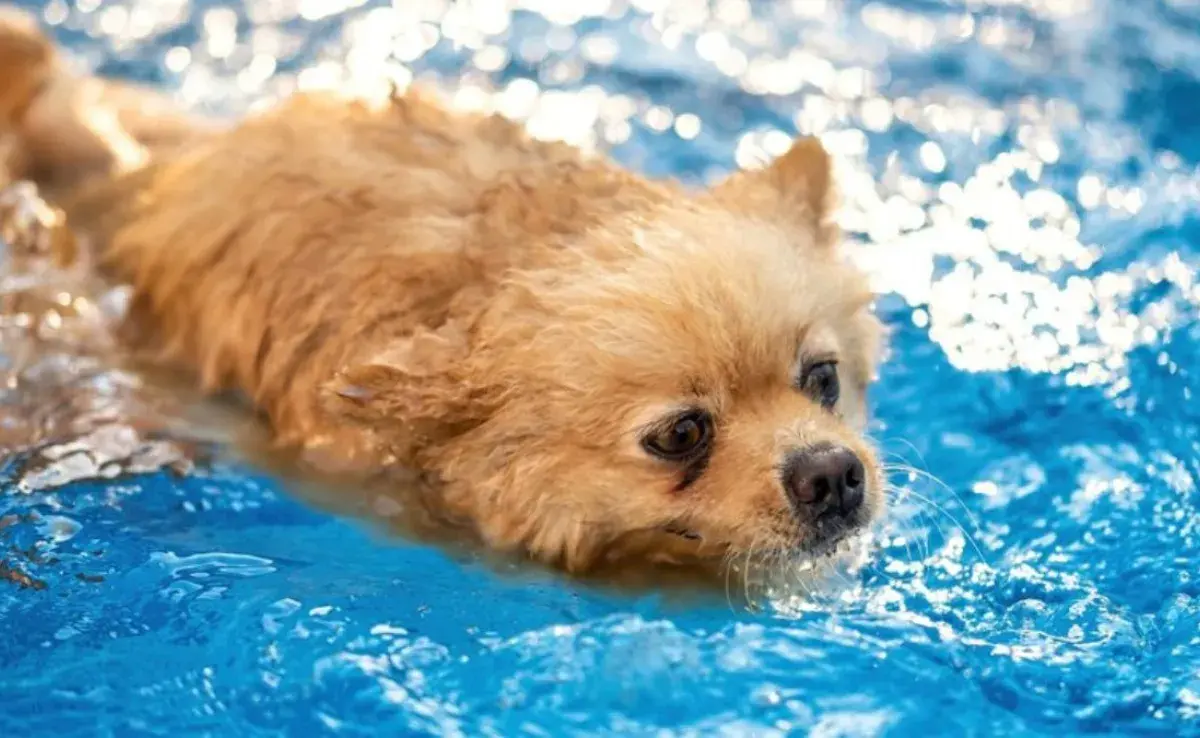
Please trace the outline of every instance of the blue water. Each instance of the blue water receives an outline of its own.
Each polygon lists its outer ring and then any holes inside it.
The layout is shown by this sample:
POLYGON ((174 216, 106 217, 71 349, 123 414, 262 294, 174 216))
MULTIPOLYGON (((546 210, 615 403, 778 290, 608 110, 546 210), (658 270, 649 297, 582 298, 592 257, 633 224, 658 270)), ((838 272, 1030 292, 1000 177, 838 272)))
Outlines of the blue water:
MULTIPOLYGON (((197 108, 227 114, 303 83, 368 81, 382 67, 445 87, 460 105, 496 107, 527 120, 534 133, 603 148, 636 170, 700 182, 765 155, 798 131, 821 134, 839 159, 846 232, 878 282, 892 347, 874 395, 873 435, 887 452, 899 493, 870 568, 814 601, 781 597, 756 611, 582 585, 536 570, 505 576, 468 554, 391 537, 363 521, 318 510, 251 465, 166 423, 171 394, 80 349, 79 316, 45 321, 57 308, 9 308, 0 318, 0 428, 10 440, 0 482, 0 735, 943 735, 1051 734, 1200 735, 1200 509, 1195 368, 1199 358, 1200 4, 1192 0, 800 0, 772 3, 625 0, 482 2, 452 10, 435 0, 375 3, 257 0, 236 7, 189 0, 53 3, 43 12, 80 66, 154 83, 197 108), (32 345, 22 315, 60 339, 32 345)), ((0 293, 66 289, 71 275, 25 273, 12 259, 0 259, 0 293)), ((119 291, 87 303, 119 310, 119 291)))

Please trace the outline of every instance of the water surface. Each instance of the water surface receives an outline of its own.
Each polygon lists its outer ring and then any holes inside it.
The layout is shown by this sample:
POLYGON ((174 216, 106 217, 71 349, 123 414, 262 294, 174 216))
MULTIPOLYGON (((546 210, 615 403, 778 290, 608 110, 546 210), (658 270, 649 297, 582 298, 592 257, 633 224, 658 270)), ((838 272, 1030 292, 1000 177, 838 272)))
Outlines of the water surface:
POLYGON ((345 2, 314 0, 53 2, 37 7, 80 66, 153 83, 197 109, 232 114, 301 86, 377 84, 379 71, 440 85, 460 107, 495 109, 525 121, 535 135, 602 149, 638 171, 700 183, 783 150, 796 132, 819 134, 838 158, 845 230, 884 294, 879 307, 893 334, 875 397, 872 434, 888 453, 900 494, 872 566, 815 604, 789 598, 753 614, 716 602, 679 607, 654 594, 622 595, 531 571, 509 578, 466 555, 385 535, 364 523, 307 505, 283 483, 177 422, 180 398, 108 358, 104 328, 121 312, 123 296, 9 242, 0 253, 0 544, 0 733, 6 736, 179 735, 795 735, 1200 734, 1200 523, 1194 369, 1200 359, 1197 202, 1200 198, 1200 4, 1190 0, 790 0, 600 0, 345 2))

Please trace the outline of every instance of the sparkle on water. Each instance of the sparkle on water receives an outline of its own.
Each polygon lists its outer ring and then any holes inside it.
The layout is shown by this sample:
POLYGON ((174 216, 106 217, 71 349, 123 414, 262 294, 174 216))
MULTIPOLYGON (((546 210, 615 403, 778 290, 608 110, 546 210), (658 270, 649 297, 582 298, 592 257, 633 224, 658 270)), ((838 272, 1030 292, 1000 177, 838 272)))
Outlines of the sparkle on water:
POLYGON ((495 110, 524 122, 534 135, 607 151, 633 169, 698 183, 782 151, 796 133, 818 134, 838 159, 844 228, 883 296, 879 308, 892 329, 892 348, 876 392, 873 434, 894 462, 895 507, 867 570, 816 601, 782 597, 757 614, 715 606, 672 607, 653 595, 617 596, 534 572, 515 582, 441 550, 371 534, 364 525, 303 506, 274 479, 237 462, 172 418, 172 395, 112 361, 106 330, 124 309, 123 291, 93 285, 85 267, 57 267, 53 217, 18 186, 1 195, 0 381, 0 733, 6 736, 119 734, 660 735, 985 735, 1026 732, 1200 735, 1200 519, 1191 371, 1200 355, 1195 207, 1200 198, 1200 4, 1192 0, 794 0, 769 3, 744 0, 395 0, 254 0, 233 6, 207 0, 52 1, 36 8, 79 65, 171 89, 184 104, 219 114, 241 112, 294 90, 334 85, 370 93, 416 80, 437 85, 458 108, 495 110))

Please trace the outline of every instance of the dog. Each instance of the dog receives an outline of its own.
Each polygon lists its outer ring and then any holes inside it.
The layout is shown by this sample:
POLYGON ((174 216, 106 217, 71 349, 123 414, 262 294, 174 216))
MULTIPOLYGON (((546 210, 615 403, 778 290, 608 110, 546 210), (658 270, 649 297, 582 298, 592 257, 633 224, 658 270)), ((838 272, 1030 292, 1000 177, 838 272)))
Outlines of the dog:
POLYGON ((0 20, 0 122, 19 143, 8 169, 44 185, 75 228, 89 236, 106 273, 133 286, 129 340, 155 348, 160 361, 192 371, 205 391, 239 391, 261 413, 277 443, 355 469, 414 469, 436 489, 438 505, 469 524, 488 545, 578 572, 627 557, 674 561, 760 557, 777 563, 833 556, 885 509, 881 466, 864 436, 866 397, 884 336, 866 279, 838 250, 831 159, 816 138, 801 138, 777 160, 698 190, 642 177, 563 144, 534 140, 509 119, 455 113, 417 89, 376 101, 305 92, 231 124, 193 118, 147 90, 74 74, 31 19, 8 10, 0 20))

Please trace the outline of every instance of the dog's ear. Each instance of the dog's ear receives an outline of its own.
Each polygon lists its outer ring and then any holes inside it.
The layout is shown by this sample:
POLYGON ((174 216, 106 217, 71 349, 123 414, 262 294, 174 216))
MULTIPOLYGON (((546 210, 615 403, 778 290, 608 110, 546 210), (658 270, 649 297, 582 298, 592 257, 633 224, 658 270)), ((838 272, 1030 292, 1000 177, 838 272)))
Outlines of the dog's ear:
POLYGON ((336 415, 377 429, 384 428, 404 429, 420 438, 433 438, 459 431, 481 420, 479 399, 465 370, 468 354, 467 338, 454 325, 448 324, 436 330, 419 329, 414 333, 392 340, 381 348, 352 362, 323 387, 324 406, 336 415))
POLYGON ((738 172, 713 187, 713 194, 732 207, 765 217, 780 218, 814 235, 816 244, 832 243, 834 232, 829 220, 834 206, 832 160, 817 137, 804 137, 795 141, 788 151, 763 168, 738 172))

